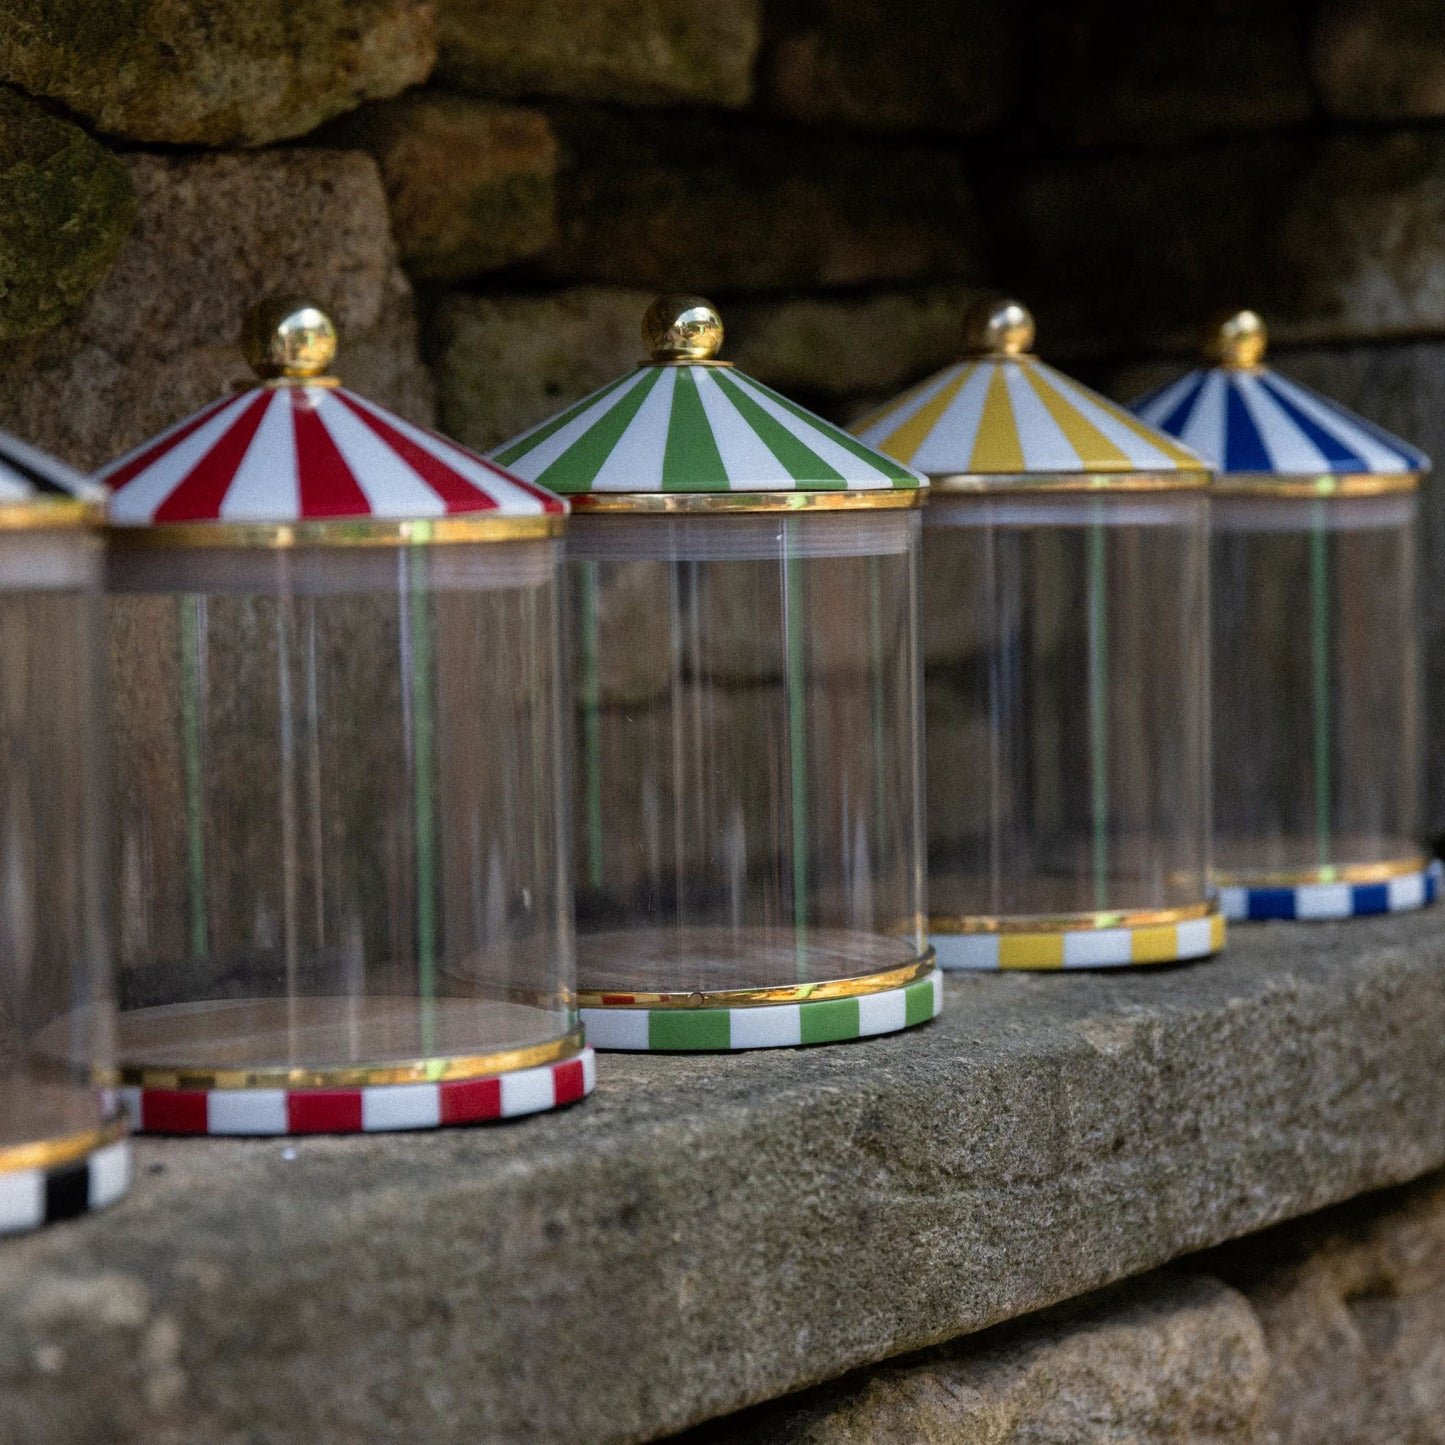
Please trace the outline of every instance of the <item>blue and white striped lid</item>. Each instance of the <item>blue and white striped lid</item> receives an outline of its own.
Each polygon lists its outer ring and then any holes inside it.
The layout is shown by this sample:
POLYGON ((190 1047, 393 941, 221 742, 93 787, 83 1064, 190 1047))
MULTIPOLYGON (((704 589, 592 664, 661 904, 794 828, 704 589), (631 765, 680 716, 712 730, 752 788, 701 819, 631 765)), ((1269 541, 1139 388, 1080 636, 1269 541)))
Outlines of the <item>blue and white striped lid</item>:
POLYGON ((1265 326, 1254 312, 1239 312, 1223 324, 1210 351, 1219 364, 1195 370, 1130 405, 1143 421, 1178 439, 1214 465, 1221 476, 1246 474, 1279 477, 1416 474, 1430 469, 1430 460, 1423 452, 1310 389, 1262 365, 1267 338, 1265 326))

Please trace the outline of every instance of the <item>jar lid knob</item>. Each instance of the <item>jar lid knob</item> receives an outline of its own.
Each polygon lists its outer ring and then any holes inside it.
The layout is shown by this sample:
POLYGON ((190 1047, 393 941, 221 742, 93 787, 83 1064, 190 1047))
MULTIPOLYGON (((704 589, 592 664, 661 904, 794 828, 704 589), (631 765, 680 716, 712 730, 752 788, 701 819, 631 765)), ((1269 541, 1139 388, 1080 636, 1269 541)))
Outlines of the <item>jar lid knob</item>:
POLYGON ((723 323, 716 309, 703 298, 687 295, 664 295, 655 300, 645 313, 642 324, 642 338, 654 363, 712 360, 721 348, 724 336, 723 323))
POLYGON ((337 333, 334 323, 326 313, 305 299, 291 296, 265 298, 248 312, 243 329, 242 344, 246 359, 261 378, 302 381, 318 378, 326 373, 334 360, 337 349, 337 333))
POLYGON ((1035 321, 1029 309, 1016 300, 995 297, 982 300, 971 306, 965 316, 964 331, 966 346, 970 353, 983 356, 1017 356, 1029 353, 1035 340, 1035 321))
POLYGON ((1210 358, 1226 368, 1248 370, 1259 366, 1265 354, 1268 338, 1267 328, 1261 317, 1252 310, 1244 309, 1237 312, 1220 322, 1208 340, 1205 352, 1210 358))

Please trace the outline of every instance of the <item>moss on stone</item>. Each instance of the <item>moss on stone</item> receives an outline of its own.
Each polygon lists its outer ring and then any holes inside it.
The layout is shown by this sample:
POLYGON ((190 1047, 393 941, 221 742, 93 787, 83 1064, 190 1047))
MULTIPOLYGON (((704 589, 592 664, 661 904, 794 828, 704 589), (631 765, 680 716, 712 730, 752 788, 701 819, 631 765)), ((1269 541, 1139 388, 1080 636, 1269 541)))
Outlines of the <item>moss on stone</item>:
POLYGON ((141 141, 228 146, 260 144, 305 133, 366 99, 389 96, 427 77, 436 53, 430 0, 197 0, 184 4, 153 0, 0 0, 0 78, 35 94, 56 98, 104 132, 141 141))
POLYGON ((72 123, 54 117, 29 100, 0 87, 0 337, 13 338, 44 331, 72 314, 107 273, 135 220, 135 200, 129 176, 118 158, 72 123))

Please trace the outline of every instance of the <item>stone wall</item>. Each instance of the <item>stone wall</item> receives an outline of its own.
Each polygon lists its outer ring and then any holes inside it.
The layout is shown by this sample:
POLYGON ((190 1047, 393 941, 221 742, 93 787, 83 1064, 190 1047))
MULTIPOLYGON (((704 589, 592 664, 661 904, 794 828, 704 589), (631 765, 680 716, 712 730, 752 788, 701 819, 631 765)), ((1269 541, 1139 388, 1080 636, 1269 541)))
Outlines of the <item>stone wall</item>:
POLYGON ((1134 1445, 1426 1445, 1445 1441, 1445 1178, 1435 1176, 1410 1187, 1368 1197, 1299 1223, 1285 1225, 1082 1300, 674 1437, 677 1445, 1071 1445, 1077 1442, 1127 1441, 1134 1445))
MULTIPOLYGON (((313 0, 0 0, 0 422, 85 467, 100 463, 246 377, 236 337, 244 308, 268 291, 305 291, 333 309, 343 331, 342 374, 378 400, 487 448, 603 382, 639 357, 638 317, 655 288, 702 290, 724 305, 733 360, 841 420, 953 356, 967 304, 985 287, 1016 291, 1038 314, 1041 352, 1124 397, 1185 364, 1208 317, 1245 303, 1267 312, 1281 367, 1445 456, 1445 0, 1208 0, 1190 7, 1097 0, 911 0, 313 0)), ((687 1438, 719 1442, 1150 1441, 1247 1442, 1445 1441, 1445 1183, 1437 1180, 1192 1260, 1165 1274, 823 1388, 687 1438)), ((1426 656, 1436 716, 1445 711, 1445 504, 1433 486, 1425 502, 1426 656)), ((1445 749, 1430 762, 1430 826, 1445 833, 1445 749)))
MULTIPOLYGON (((83 465, 96 465, 247 374, 234 340, 239 313, 263 291, 306 289, 336 309, 344 331, 343 374, 384 402, 488 448, 635 361, 638 314, 656 287, 699 290, 724 304, 735 361, 835 418, 846 419, 951 357, 965 306, 982 287, 1017 291, 1038 313, 1041 352, 1122 395, 1184 364, 1207 317, 1245 303, 1267 311, 1283 365, 1439 453, 1445 439, 1445 2, 1426 0, 1212 0, 1190 7, 1080 0, 916 0, 903 8, 840 0, 279 0, 0 0, 0 421, 83 465)), ((1427 585, 1427 666, 1438 713, 1445 704, 1445 588, 1427 585)), ((1445 506, 1431 489, 1424 522, 1428 576, 1445 573, 1445 506)), ((1445 755, 1436 750, 1429 776, 1431 829, 1445 833, 1445 755)))
MULTIPOLYGON (((135 410, 91 388, 92 346, 130 369, 130 401, 168 391, 147 362, 207 346, 228 352, 236 310, 253 294, 285 280, 326 293, 350 332, 414 362, 406 315, 415 313, 445 425, 488 446, 635 358, 634 311, 652 288, 689 286, 727 303, 734 357, 838 415, 905 383, 955 351, 959 312, 978 287, 1009 287, 1034 304, 1045 353, 1101 376, 1118 363, 1187 354, 1205 317, 1247 299, 1265 308, 1283 343, 1357 347, 1445 337, 1445 269, 1435 236, 1445 205, 1445 8, 1428 0, 1218 0, 1188 9, 1088 0, 918 0, 901 10, 848 0, 324 0, 300 8, 274 0, 121 0, 100 9, 72 0, 0 2, 0 183, 4 188, 0 335, 25 342, 0 383, 0 416, 27 423, 37 361, 97 418, 60 444, 80 461, 97 460, 136 430, 135 410)), ((394 359, 391 376, 368 379, 424 414, 426 379, 394 359)), ((1340 379, 1365 404, 1385 404, 1362 374, 1340 379)))

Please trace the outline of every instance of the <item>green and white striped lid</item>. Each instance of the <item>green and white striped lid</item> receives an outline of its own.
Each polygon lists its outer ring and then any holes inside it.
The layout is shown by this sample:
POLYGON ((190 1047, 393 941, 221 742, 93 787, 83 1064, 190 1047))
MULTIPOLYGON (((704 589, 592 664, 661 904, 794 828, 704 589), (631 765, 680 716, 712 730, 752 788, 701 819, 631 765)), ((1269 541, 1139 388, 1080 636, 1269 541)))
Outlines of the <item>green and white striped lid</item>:
POLYGON ((647 310, 642 329, 653 360, 496 449, 489 458, 524 479, 572 497, 601 494, 913 491, 928 484, 921 476, 715 358, 723 339, 722 322, 714 308, 696 297, 662 297, 647 310))

